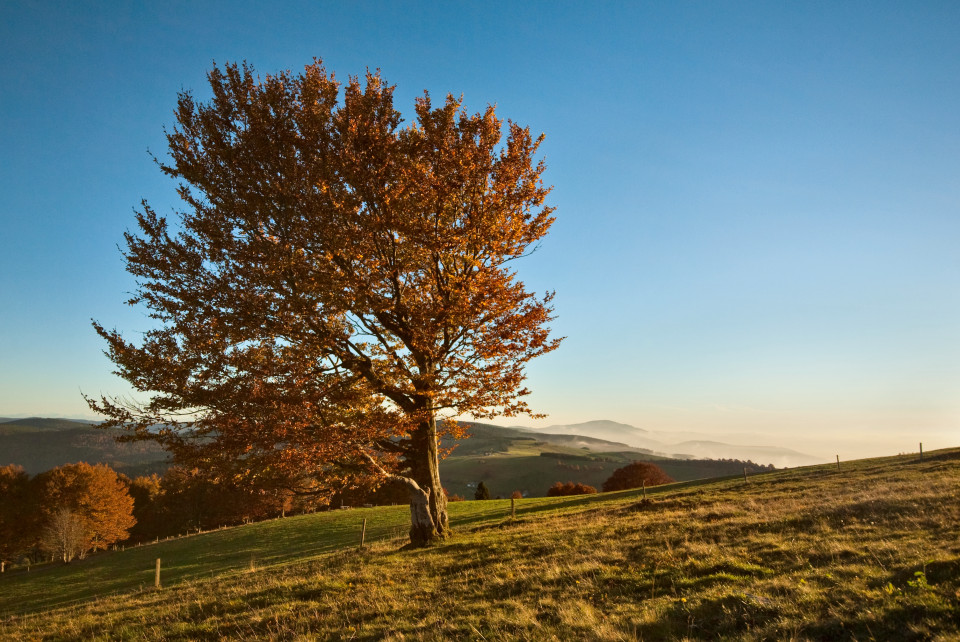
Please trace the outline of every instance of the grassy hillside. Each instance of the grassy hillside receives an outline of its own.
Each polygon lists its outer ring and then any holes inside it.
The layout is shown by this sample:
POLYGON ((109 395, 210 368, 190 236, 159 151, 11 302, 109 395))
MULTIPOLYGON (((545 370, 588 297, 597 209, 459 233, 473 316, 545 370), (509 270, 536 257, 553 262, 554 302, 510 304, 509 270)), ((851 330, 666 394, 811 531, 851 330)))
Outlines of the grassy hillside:
POLYGON ((521 500, 515 521, 508 516, 509 501, 467 502, 450 505, 457 536, 427 550, 398 551, 400 540, 380 540, 361 553, 354 548, 360 519, 365 516, 376 537, 388 537, 406 522, 405 508, 388 508, 330 512, 242 527, 100 556, 77 566, 0 577, 0 611, 29 611, 86 595, 122 590, 126 593, 77 606, 1 620, 2 638, 147 639, 351 638, 364 639, 536 638, 577 639, 923 639, 960 637, 960 450, 930 452, 921 463, 915 456, 845 462, 841 471, 828 466, 780 471, 749 478, 664 486, 644 501, 633 491, 578 498, 521 500), (166 587, 152 591, 152 561, 163 557, 166 587))

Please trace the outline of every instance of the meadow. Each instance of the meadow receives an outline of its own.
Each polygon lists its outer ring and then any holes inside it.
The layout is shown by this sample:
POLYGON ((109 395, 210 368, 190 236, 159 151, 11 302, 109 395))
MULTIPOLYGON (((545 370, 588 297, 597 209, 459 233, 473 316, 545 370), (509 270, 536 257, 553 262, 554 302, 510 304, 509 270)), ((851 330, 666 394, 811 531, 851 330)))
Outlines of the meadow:
POLYGON ((509 500, 455 503, 450 506, 456 537, 427 549, 401 550, 407 507, 331 511, 217 531, 96 556, 81 563, 0 577, 0 637, 7 639, 195 639, 305 638, 417 640, 422 639, 923 639, 960 637, 960 449, 913 455, 779 471, 761 475, 669 485, 646 491, 628 491, 580 497, 519 500, 512 519, 509 500), (153 560, 163 558, 163 589, 153 590, 153 560), (366 517, 368 546, 358 551, 360 521, 366 517))

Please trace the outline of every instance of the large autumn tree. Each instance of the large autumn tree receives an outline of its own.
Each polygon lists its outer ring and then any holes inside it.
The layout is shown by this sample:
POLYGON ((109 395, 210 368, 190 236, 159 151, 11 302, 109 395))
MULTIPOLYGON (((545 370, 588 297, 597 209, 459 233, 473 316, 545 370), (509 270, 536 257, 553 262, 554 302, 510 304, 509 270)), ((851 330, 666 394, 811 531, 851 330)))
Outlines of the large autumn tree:
POLYGON ((303 491, 350 486, 371 475, 406 486, 411 494, 411 542, 419 545, 448 534, 446 503, 438 472, 440 435, 457 427, 444 418, 468 415, 479 418, 532 412, 525 402, 524 371, 528 361, 557 347, 559 339, 549 337, 551 293, 536 297, 517 277, 512 263, 532 251, 553 223, 537 151, 541 139, 519 125, 498 119, 494 107, 470 114, 453 95, 435 107, 427 93, 415 101, 413 121, 405 123, 393 103, 393 88, 374 72, 341 84, 316 60, 301 72, 259 76, 246 64, 215 67, 208 75, 212 96, 206 103, 181 92, 174 127, 167 132, 169 159, 158 161, 163 172, 177 180, 184 207, 171 222, 143 203, 136 216, 138 231, 126 234, 126 263, 139 285, 129 304, 145 306, 157 324, 136 343, 95 323, 120 374, 150 399, 137 404, 104 397, 89 403, 136 438, 160 440, 183 463, 262 485, 287 484, 303 491))
POLYGON ((39 489, 40 510, 49 547, 68 562, 76 553, 83 557, 87 551, 101 550, 116 542, 125 540, 134 524, 133 509, 134 503, 127 486, 114 470, 103 464, 92 465, 81 462, 58 467, 38 475, 36 479, 39 489))

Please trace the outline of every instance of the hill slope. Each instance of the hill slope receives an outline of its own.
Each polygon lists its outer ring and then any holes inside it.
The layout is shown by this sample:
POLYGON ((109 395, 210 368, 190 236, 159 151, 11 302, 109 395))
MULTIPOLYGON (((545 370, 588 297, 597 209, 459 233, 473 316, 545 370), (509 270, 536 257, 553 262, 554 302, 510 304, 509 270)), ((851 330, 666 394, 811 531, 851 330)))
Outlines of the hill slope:
POLYGON ((93 464, 104 463, 130 476, 163 471, 166 467, 167 453, 156 444, 148 442, 116 443, 115 438, 121 431, 96 428, 90 423, 64 419, 29 418, 0 423, 0 465, 15 464, 23 466, 28 473, 33 475, 67 463, 83 461, 93 464))
POLYGON ((68 595, 100 593, 149 583, 155 556, 169 565, 165 589, 135 591, 86 605, 0 621, 0 636, 11 639, 49 636, 68 638, 229 639, 310 637, 380 639, 522 638, 595 639, 851 639, 923 639, 960 637, 960 506, 956 494, 960 479, 960 449, 926 455, 868 460, 770 473, 751 478, 661 487, 644 502, 635 490, 580 498, 521 500, 515 520, 508 517, 509 501, 467 502, 450 505, 457 535, 448 542, 424 550, 398 551, 399 540, 378 542, 360 553, 355 548, 360 517, 381 520, 376 534, 387 535, 392 520, 403 520, 403 508, 338 511, 242 527, 96 557, 79 566, 0 576, 0 611, 36 609, 68 595), (178 573, 195 579, 171 586, 178 573))

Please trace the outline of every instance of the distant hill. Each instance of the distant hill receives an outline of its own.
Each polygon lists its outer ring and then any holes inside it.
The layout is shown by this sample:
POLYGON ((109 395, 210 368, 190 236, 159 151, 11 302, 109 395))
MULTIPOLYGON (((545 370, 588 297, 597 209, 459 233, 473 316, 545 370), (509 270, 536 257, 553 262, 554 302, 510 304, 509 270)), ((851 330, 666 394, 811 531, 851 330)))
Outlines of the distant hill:
POLYGON ((28 418, 0 422, 0 465, 15 464, 22 465, 31 476, 63 464, 83 461, 91 464, 104 463, 130 476, 160 472, 166 468, 167 453, 157 445, 149 442, 117 443, 114 439, 121 431, 95 428, 91 422, 64 419, 28 418))
POLYGON ((632 447, 624 443, 578 434, 551 434, 547 432, 536 432, 522 428, 508 428, 474 422, 460 422, 467 430, 468 438, 457 442, 446 440, 441 444, 445 447, 456 445, 453 455, 458 456, 482 454, 487 455, 507 451, 511 447, 540 442, 561 448, 576 451, 587 449, 593 452, 618 452, 628 451, 652 456, 652 451, 632 447))
POLYGON ((528 428, 514 427, 514 429, 530 432, 576 435, 588 435, 601 439, 619 442, 665 457, 684 459, 698 458, 751 460, 759 464, 772 464, 777 467, 791 467, 823 463, 826 458, 775 446, 732 444, 717 441, 709 436, 688 432, 681 433, 685 440, 675 443, 669 441, 671 434, 666 432, 655 432, 612 421, 599 420, 576 424, 547 426, 543 428, 528 428))
MULTIPOLYGON (((614 470, 636 460, 654 462, 676 480, 683 481, 743 473, 744 462, 707 460, 690 458, 680 459, 654 454, 649 450, 603 439, 575 434, 553 434, 517 428, 507 428, 465 421, 470 438, 456 442, 445 440, 440 444, 444 447, 456 446, 448 458, 440 462, 441 478, 448 492, 472 499, 478 481, 483 481, 493 496, 509 497, 513 491, 520 491, 528 496, 543 496, 555 482, 576 481, 599 488, 614 470)), ((595 425, 603 422, 590 422, 595 425)))
MULTIPOLYGON (((626 425, 600 421, 574 426, 555 426, 558 432, 536 432, 528 429, 508 428, 473 422, 463 422, 470 437, 461 440, 443 439, 440 447, 453 450, 441 463, 441 477, 448 492, 471 498, 477 483, 482 480, 493 494, 507 496, 516 489, 529 496, 542 496, 554 482, 578 481, 599 488, 614 470, 636 460, 655 462, 676 480, 681 481, 741 473, 743 462, 709 460, 692 456, 673 457, 631 444, 572 432, 576 429, 600 432, 612 425, 611 433, 633 438, 646 432, 626 425)), ((117 443, 114 438, 122 432, 97 428, 88 422, 65 419, 29 418, 0 422, 0 465, 19 464, 33 475, 60 465, 77 462, 105 463, 131 477, 165 470, 168 465, 166 452, 153 442, 117 443)), ((689 443, 689 452, 696 451, 695 444, 689 443)), ((767 463, 754 457, 756 463, 767 463)))
POLYGON ((69 419, 31 417, 29 418, 0 418, 0 435, 6 434, 30 432, 59 431, 80 428, 88 428, 93 426, 93 422, 69 419))

